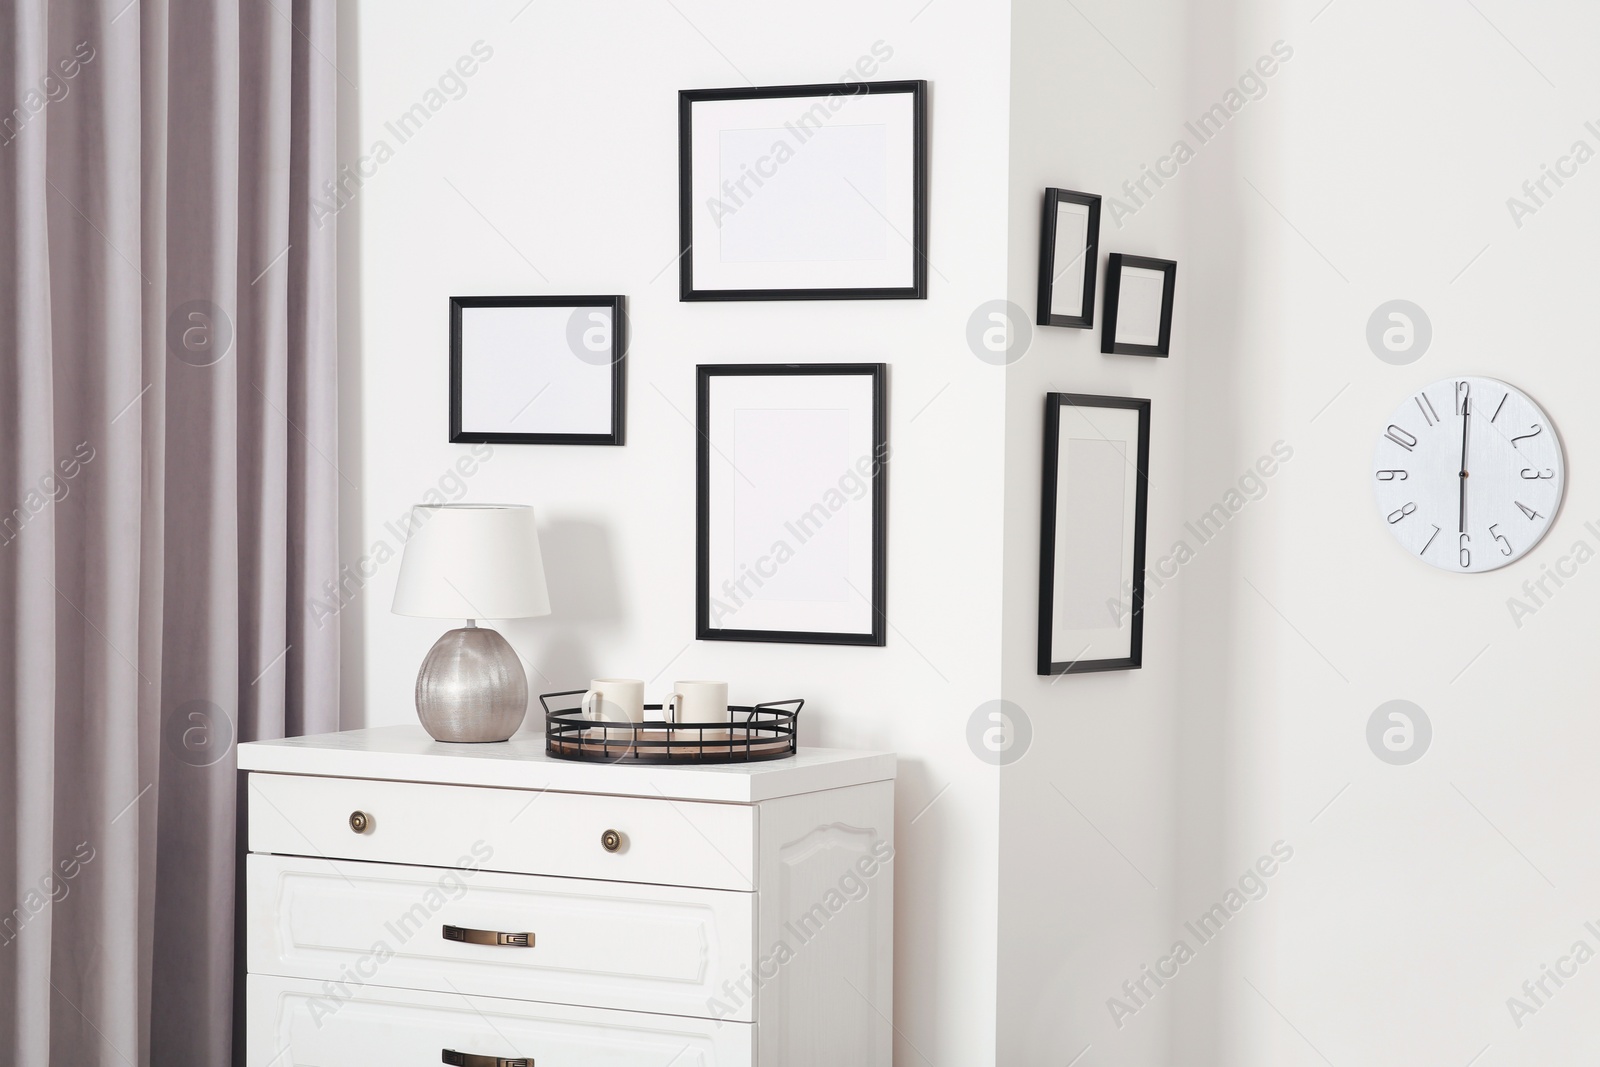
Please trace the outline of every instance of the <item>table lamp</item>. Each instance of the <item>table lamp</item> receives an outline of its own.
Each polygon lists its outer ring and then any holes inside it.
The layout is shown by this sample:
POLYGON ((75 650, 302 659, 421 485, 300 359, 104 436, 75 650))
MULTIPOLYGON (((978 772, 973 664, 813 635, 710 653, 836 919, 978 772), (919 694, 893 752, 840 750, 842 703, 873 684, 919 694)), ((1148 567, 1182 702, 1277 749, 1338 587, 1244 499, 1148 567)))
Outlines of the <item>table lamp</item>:
POLYGON ((512 645, 498 631, 477 625, 478 620, 523 618, 548 615, 550 607, 533 509, 526 505, 445 504, 415 506, 412 513, 413 533, 405 545, 392 611, 405 616, 465 619, 467 626, 444 633, 426 655, 416 680, 415 703, 423 727, 437 740, 451 742, 504 742, 520 727, 528 707, 528 678, 512 645))

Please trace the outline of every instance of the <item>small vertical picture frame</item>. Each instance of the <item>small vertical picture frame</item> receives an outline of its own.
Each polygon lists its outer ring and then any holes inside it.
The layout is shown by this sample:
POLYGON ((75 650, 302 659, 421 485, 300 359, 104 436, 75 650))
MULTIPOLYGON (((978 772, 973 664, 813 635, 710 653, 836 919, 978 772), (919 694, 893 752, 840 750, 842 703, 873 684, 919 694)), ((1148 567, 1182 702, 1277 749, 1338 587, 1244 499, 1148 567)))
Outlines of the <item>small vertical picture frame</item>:
POLYGON ((1050 392, 1046 397, 1043 469, 1037 672, 1041 676, 1141 668, 1142 652, 1151 401, 1144 399, 1050 392))
POLYGON ((1101 203, 1101 196, 1057 188, 1046 188, 1042 215, 1037 317, 1037 325, 1073 328, 1093 328, 1094 309, 1101 203))
POLYGON ((1169 357, 1177 262, 1112 252, 1107 263, 1101 343, 1101 353, 1169 357))

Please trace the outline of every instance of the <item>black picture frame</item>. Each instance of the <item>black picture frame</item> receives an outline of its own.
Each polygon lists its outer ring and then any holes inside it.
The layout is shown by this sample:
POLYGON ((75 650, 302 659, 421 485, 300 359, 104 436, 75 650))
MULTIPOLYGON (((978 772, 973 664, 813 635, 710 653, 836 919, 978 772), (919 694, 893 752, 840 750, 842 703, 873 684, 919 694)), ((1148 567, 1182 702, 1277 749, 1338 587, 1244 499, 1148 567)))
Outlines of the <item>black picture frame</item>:
POLYGON ((1072 328, 1092 328, 1094 324, 1100 218, 1102 199, 1099 195, 1052 187, 1045 190, 1042 215, 1038 293, 1036 325, 1072 328), (1075 316, 1052 314, 1054 286, 1061 255, 1071 252, 1074 261, 1081 259, 1083 267, 1081 314, 1075 316), (1088 208, 1085 247, 1080 249, 1062 249, 1057 247, 1057 226, 1060 203, 1078 204, 1088 208))
POLYGON ((1139 669, 1142 665, 1151 401, 1147 399, 1053 392, 1046 395, 1042 491, 1037 674, 1052 675, 1139 669), (1137 413, 1137 453, 1130 476, 1134 483, 1133 520, 1126 551, 1131 557, 1131 594, 1128 598, 1128 650, 1125 656, 1058 660, 1053 655, 1056 581, 1061 562, 1055 558, 1056 537, 1061 505, 1059 466, 1062 410, 1067 407, 1132 410, 1137 413))
POLYGON ((1118 253, 1108 255, 1104 293, 1104 311, 1101 341, 1101 353, 1162 357, 1169 357, 1177 263, 1173 261, 1118 253), (1122 277, 1125 266, 1162 272, 1164 276, 1160 315, 1158 343, 1151 345, 1116 341, 1122 277))
MULTIPOLYGON (((450 301, 450 412, 449 440, 453 443, 605 445, 625 444, 625 411, 627 342, 627 325, 624 296, 618 295, 555 296, 451 296, 450 301), (466 427, 463 423, 464 378, 466 358, 463 348, 464 313, 474 308, 571 308, 575 312, 583 308, 604 308, 611 312, 610 350, 606 358, 610 367, 610 430, 604 433, 515 432, 466 427)), ((569 358, 581 358, 569 350, 569 358)))
POLYGON ((887 363, 822 363, 814 364, 718 364, 697 366, 696 537, 696 639, 715 640, 839 645, 882 646, 886 645, 887 539, 887 363), (857 632, 835 632, 797 629, 742 629, 717 626, 712 617, 711 517, 711 462, 714 448, 720 450, 711 429, 712 383, 717 378, 792 376, 858 376, 871 379, 870 486, 872 530, 870 596, 870 628, 857 632))
POLYGON ((680 301, 898 299, 927 299, 928 245, 927 149, 928 83, 923 80, 833 83, 802 85, 679 90, 679 165, 680 301), (913 200, 911 246, 912 284, 901 287, 735 288, 702 288, 695 285, 693 128, 696 105, 725 101, 815 97, 825 100, 831 97, 908 94, 912 104, 913 139, 911 184, 913 200))

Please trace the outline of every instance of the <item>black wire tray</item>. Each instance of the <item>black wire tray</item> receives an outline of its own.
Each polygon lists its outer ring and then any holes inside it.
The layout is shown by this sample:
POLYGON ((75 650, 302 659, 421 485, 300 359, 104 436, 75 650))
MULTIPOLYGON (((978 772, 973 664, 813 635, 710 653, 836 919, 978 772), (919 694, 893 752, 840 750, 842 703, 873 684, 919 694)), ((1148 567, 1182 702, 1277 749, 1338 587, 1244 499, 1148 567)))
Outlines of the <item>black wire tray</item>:
POLYGON ((729 706, 730 722, 678 724, 661 719, 661 704, 645 704, 646 721, 639 723, 584 718, 581 702, 585 689, 539 695, 546 719, 547 754, 555 758, 602 763, 678 764, 723 764, 775 760, 794 755, 797 750, 797 717, 805 701, 798 699, 769 702, 750 706, 729 706), (552 707, 551 701, 571 702, 564 698, 578 698, 574 707, 552 707))

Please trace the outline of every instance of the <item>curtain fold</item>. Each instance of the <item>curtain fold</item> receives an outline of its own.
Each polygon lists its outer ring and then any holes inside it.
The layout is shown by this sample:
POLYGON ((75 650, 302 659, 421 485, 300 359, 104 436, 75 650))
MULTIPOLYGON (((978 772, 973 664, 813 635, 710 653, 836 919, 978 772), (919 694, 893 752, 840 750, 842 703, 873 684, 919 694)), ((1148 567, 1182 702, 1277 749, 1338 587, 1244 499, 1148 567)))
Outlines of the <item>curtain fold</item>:
POLYGON ((337 426, 333 228, 308 221, 314 190, 334 173, 333 5, 245 0, 8 0, 0 9, 0 296, 0 864, 0 1062, 214 1067, 232 1061, 240 837, 237 741, 338 729, 338 630, 311 622, 310 597, 337 574, 337 426))
MULTIPOLYGON (((17 974, 49 974, 53 923, 48 910, 37 910, 35 879, 52 871, 55 716, 37 712, 56 706, 54 634, 57 595, 36 577, 55 573, 54 517, 33 479, 53 470, 52 383, 48 356, 21 359, 22 351, 35 352, 50 332, 49 257, 45 217, 46 171, 43 138, 21 139, 26 129, 13 112, 0 116, 0 196, 8 214, 0 233, 0 324, 7 352, 0 362, 0 420, 6 431, 0 466, 5 500, 21 499, 32 537, 22 540, 25 528, 0 515, 0 598, 6 606, 0 628, 0 801, 5 817, 0 819, 0 891, 24 909, 0 915, 0 1030, 9 1037, 8 1059, 15 1064, 48 1062, 49 1030, 36 1021, 49 1018, 53 993, 48 983, 13 981, 17 974)), ((0 55, 0 85, 10 98, 22 87, 41 84, 48 62, 48 29, 43 9, 35 4, 0 5, 0 39, 12 42, 0 55)))

